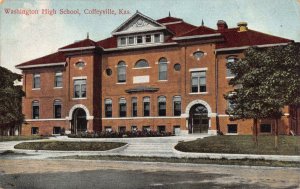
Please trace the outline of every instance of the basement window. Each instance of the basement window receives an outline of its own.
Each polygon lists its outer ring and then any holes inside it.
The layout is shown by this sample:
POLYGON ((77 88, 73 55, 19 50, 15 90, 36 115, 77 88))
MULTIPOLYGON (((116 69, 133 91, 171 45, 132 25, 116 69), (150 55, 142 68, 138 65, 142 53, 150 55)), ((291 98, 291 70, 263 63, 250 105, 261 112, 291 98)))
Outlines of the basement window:
POLYGON ((269 124, 261 124, 260 127, 260 132, 263 133, 271 133, 271 125, 269 124))

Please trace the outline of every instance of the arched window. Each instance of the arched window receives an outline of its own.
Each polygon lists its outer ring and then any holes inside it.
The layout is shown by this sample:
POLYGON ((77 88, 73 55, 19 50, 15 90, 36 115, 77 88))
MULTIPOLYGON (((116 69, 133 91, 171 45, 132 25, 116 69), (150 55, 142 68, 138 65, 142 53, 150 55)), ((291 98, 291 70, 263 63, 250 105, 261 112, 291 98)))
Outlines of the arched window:
POLYGON ((174 116, 180 116, 181 114, 181 96, 174 96, 173 99, 173 112, 174 116))
POLYGON ((117 68, 117 79, 119 83, 127 82, 126 81, 126 63, 123 61, 122 61, 118 63, 117 68))
POLYGON ((236 56, 229 56, 228 58, 227 56, 226 71, 226 77, 231 78, 235 77, 235 73, 234 75, 228 67, 228 63, 233 63, 237 61, 238 60, 236 56))
POLYGON ((53 105, 54 107, 54 118, 61 118, 62 117, 61 112, 62 114, 62 104, 60 100, 55 100, 53 105))
POLYGON ((110 99, 105 99, 105 103, 104 101, 105 107, 105 117, 112 117, 112 100, 110 99))
POLYGON ((146 116, 150 116, 150 97, 144 97, 143 100, 143 115, 146 116))
POLYGON ((159 80, 167 80, 167 59, 165 58, 160 58, 159 61, 159 80))
POLYGON ((32 104, 32 119, 39 119, 39 101, 33 101, 32 104))
POLYGON ((149 65, 147 61, 143 59, 142 59, 138 61, 137 61, 135 65, 135 68, 144 68, 149 67, 149 65))
POLYGON ((166 116, 166 97, 164 96, 159 96, 158 99, 158 115, 161 116, 166 116))
POLYGON ((126 99, 124 98, 120 98, 119 101, 119 117, 126 117, 126 99))

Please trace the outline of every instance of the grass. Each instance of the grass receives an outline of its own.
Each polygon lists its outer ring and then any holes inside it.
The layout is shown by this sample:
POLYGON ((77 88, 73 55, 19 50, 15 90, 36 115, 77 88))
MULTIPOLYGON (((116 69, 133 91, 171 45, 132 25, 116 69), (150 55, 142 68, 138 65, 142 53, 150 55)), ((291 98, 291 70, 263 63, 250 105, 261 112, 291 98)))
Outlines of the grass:
POLYGON ((175 147, 175 149, 185 152, 213 153, 243 154, 250 154, 273 155, 300 155, 300 136, 279 136, 279 144, 278 149, 274 149, 274 136, 258 136, 258 146, 255 146, 251 135, 246 135, 230 136, 226 136, 217 136, 209 137, 202 139, 198 139, 194 141, 184 142, 178 143, 175 147))
POLYGON ((146 157, 124 156, 106 156, 98 155, 84 156, 77 155, 73 156, 67 156, 55 158, 56 159, 70 159, 91 160, 99 160, 120 161, 131 161, 152 162, 157 162, 178 163, 183 163, 204 164, 209 164, 230 165, 237 165, 242 166, 240 165, 249 166, 261 166, 282 167, 300 167, 300 166, 299 162, 276 161, 274 160, 254 159, 256 160, 244 158, 246 159, 227 159, 223 158, 221 159, 199 158, 182 158, 170 157, 172 158, 164 157, 146 157))
POLYGON ((127 143, 111 142, 73 142, 53 141, 46 141, 42 142, 25 142, 18 144, 13 147, 16 149, 37 150, 45 150, 64 151, 102 151, 109 150, 120 147, 125 145, 127 143))
POLYGON ((38 136, 32 135, 34 136, 0 136, 0 142, 13 141, 29 140, 45 139, 48 137, 38 136))

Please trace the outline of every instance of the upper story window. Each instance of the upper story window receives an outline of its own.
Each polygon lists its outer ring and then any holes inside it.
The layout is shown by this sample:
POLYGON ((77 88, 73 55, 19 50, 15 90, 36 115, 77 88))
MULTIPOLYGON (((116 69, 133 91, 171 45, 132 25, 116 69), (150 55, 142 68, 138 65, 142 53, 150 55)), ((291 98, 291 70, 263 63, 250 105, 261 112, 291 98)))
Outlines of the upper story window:
POLYGON ((235 77, 235 74, 231 72, 231 71, 227 66, 228 63, 232 63, 237 61, 238 60, 236 56, 230 56, 228 57, 227 57, 226 72, 226 77, 231 78, 235 77))
POLYGON ((75 65, 78 69, 82 70, 86 65, 86 64, 83 60, 79 60, 79 61, 75 63, 75 65))
POLYGON ((194 58, 198 60, 200 60, 205 54, 205 53, 201 51, 197 51, 193 53, 194 58))
POLYGON ((120 44, 122 45, 126 45, 126 38, 125 37, 121 37, 120 40, 120 44))
POLYGON ((112 117, 112 100, 110 99, 105 99, 105 117, 112 117))
POLYGON ((146 35, 145 38, 146 43, 151 43, 152 41, 151 35, 146 35))
POLYGON ((33 101, 32 104, 32 119, 39 119, 39 101, 33 101))
POLYGON ((122 36, 118 38, 118 46, 122 47, 136 45, 145 45, 157 43, 161 43, 163 38, 163 33, 149 33, 147 34, 141 34, 133 36, 122 36))
POLYGON ((54 107, 54 118, 61 118, 62 117, 61 112, 62 114, 62 105, 60 100, 55 100, 53 105, 54 107))
POLYGON ((138 61, 137 61, 134 67, 137 68, 145 68, 149 67, 149 65, 147 61, 143 59, 142 59, 138 61))
POLYGON ((207 91, 206 88, 206 71, 198 71, 194 72, 191 72, 191 76, 192 84, 191 82, 192 86, 191 91, 193 93, 205 92, 207 91))
POLYGON ((181 96, 174 96, 173 99, 173 112, 174 116, 180 116, 181 114, 181 96))
POLYGON ((40 88, 40 74, 37 74, 37 73, 33 75, 33 88, 36 89, 40 88))
POLYGON ((117 68, 117 79, 118 83, 125 83, 126 81, 126 63, 123 61, 122 61, 118 63, 117 68))
POLYGON ((126 117, 126 99, 124 98, 120 98, 119 101, 119 117, 126 117))
POLYGON ((139 44, 143 43, 143 36, 137 36, 137 44, 139 44))
POLYGON ((158 98, 158 115, 161 116, 166 116, 166 98, 165 96, 161 96, 159 97, 158 98))
POLYGON ((167 63, 168 63, 166 58, 162 58, 160 59, 159 60, 159 64, 158 62, 159 66, 159 80, 167 80, 167 63))
POLYGON ((74 98, 86 98, 86 79, 77 79, 75 80, 74 81, 74 98))
POLYGON ((150 97, 144 97, 143 100, 143 116, 146 116, 144 117, 149 116, 150 116, 150 97))
POLYGON ((157 43, 161 42, 160 38, 160 34, 154 34, 154 42, 157 43))
POLYGON ((128 37, 128 43, 129 45, 133 45, 134 43, 134 37, 132 36, 130 37, 128 37))
POLYGON ((136 97, 132 97, 132 117, 137 117, 137 98, 136 97))
POLYGON ((54 86, 57 87, 62 87, 62 73, 63 72, 59 71, 55 73, 55 79, 54 86))

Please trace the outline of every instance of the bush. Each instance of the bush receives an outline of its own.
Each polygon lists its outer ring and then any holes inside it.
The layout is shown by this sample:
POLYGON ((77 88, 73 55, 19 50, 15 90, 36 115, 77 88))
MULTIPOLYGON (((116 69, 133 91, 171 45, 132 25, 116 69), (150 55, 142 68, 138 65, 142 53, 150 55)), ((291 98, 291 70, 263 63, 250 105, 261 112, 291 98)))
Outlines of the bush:
POLYGON ((68 137, 71 138, 121 138, 126 137, 130 138, 141 137, 159 137, 172 136, 172 133, 170 132, 166 132, 150 131, 144 130, 146 131, 142 131, 136 130, 138 131, 131 131, 121 132, 111 131, 93 132, 83 132, 76 134, 69 134, 68 137))

